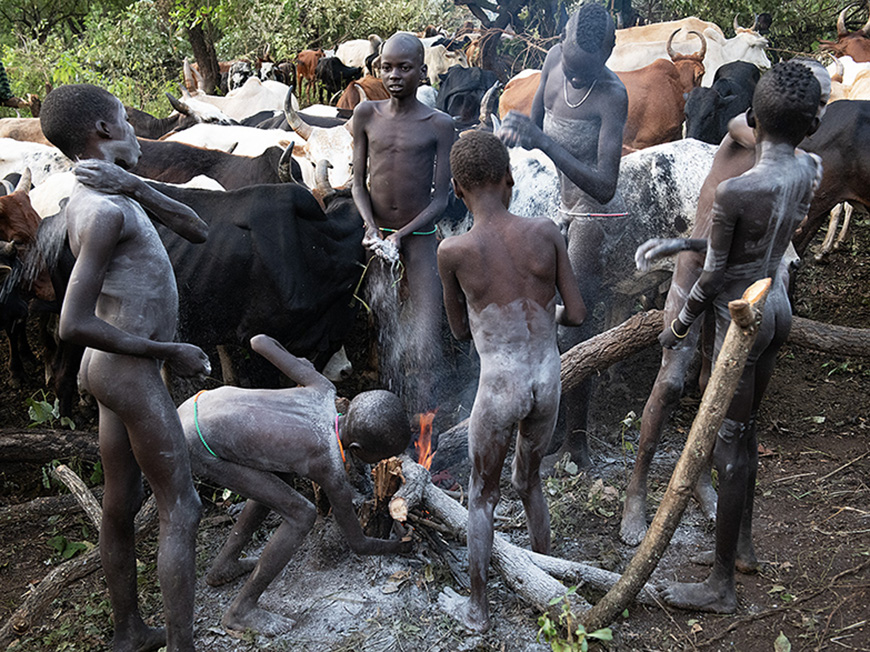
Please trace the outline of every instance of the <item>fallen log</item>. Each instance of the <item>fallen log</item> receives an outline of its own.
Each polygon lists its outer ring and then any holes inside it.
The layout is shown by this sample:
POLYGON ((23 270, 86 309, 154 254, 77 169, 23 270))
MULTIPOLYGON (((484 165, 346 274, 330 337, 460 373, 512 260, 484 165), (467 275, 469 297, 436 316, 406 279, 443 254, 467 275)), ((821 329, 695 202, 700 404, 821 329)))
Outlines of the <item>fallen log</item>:
MULTIPOLYGON (((519 595, 523 600, 542 612, 550 608, 550 601, 565 596, 566 587, 552 575, 557 575, 566 578, 583 589, 599 592, 609 589, 620 576, 582 563, 572 562, 531 552, 509 543, 496 531, 493 540, 492 563, 507 585, 519 595)), ((402 471, 405 481, 391 501, 390 510, 393 515, 400 515, 416 508, 428 511, 431 519, 440 522, 454 537, 462 541, 466 540, 468 515, 466 509, 433 484, 428 470, 403 455, 402 459, 402 471)), ((638 601, 647 604, 654 604, 656 591, 648 585, 638 596, 638 601)), ((577 613, 591 607, 581 596, 574 596, 572 607, 577 613)))
POLYGON ((99 460, 98 436, 96 432, 40 429, 24 430, 2 429, 0 433, 0 458, 5 462, 44 464, 56 459, 65 460, 76 458, 95 462, 99 460))
POLYGON ((870 329, 853 328, 828 324, 800 317, 794 316, 790 333, 787 340, 789 344, 841 356, 870 357, 870 329))
POLYGON ((63 464, 56 466, 51 473, 60 481, 64 483, 98 531, 100 530, 102 517, 101 506, 83 481, 70 468, 63 464))
MULTIPOLYGON (((86 553, 69 560, 56 567, 28 594, 24 602, 0 629, 0 649, 5 649, 15 637, 23 635, 31 630, 54 601, 69 584, 85 577, 101 568, 101 561, 98 547, 86 553)), ((158 515, 155 498, 151 495, 136 517, 136 541, 140 540, 154 529, 158 521, 158 515)))
POLYGON ((732 319, 682 454, 676 466, 663 499, 644 539, 619 580, 597 604, 580 618, 587 631, 593 631, 608 625, 626 608, 653 572, 670 542, 692 493, 696 482, 712 452, 718 432, 739 383, 747 357, 755 341, 763 310, 771 282, 769 278, 757 282, 747 288, 742 299, 729 302, 729 308, 732 319))

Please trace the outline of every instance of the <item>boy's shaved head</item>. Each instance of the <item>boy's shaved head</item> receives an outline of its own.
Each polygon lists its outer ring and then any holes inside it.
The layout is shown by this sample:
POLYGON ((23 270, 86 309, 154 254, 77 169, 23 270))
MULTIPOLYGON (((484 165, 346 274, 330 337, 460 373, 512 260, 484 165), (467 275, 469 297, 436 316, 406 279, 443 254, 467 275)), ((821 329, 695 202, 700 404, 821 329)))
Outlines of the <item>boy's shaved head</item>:
POLYGON ((819 82, 807 66, 794 61, 777 64, 761 77, 754 93, 752 107, 756 118, 765 131, 771 134, 781 136, 799 142, 810 128, 816 116, 820 101, 821 91, 819 82))
POLYGON ((588 3, 580 7, 570 18, 565 28, 565 34, 573 37, 577 45, 587 52, 602 52, 605 48, 613 45, 614 31, 612 19, 603 5, 596 3, 588 3))
POLYGON ((450 155, 450 165, 455 182, 463 188, 468 189, 499 183, 510 170, 510 161, 507 149, 498 137, 491 133, 478 130, 466 132, 453 144, 450 155))
POLYGON ((109 92, 101 88, 88 84, 70 84, 57 87, 48 94, 43 102, 40 114, 40 124, 45 137, 71 159, 77 158, 84 150, 98 120, 113 120, 119 101, 109 92))
POLYGON ((420 65, 424 63, 425 55, 424 47, 422 41, 415 35, 405 32, 397 32, 388 39, 382 46, 382 51, 384 51, 390 46, 401 46, 413 48, 418 56, 420 65))
POLYGON ((386 390, 372 390, 358 394, 351 402, 345 419, 345 431, 349 437, 348 443, 357 443, 369 455, 382 459, 401 454, 407 447, 411 438, 411 427, 401 400, 397 395, 386 390))

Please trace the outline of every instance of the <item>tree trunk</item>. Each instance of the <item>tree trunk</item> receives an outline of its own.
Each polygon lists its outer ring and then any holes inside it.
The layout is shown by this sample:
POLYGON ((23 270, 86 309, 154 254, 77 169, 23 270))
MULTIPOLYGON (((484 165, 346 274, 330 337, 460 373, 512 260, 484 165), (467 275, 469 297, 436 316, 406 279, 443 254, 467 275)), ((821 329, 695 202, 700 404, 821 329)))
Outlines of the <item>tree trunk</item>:
POLYGON ((203 23, 199 23, 187 28, 188 37, 199 71, 203 78, 204 89, 206 93, 213 94, 219 89, 221 77, 219 66, 210 27, 207 21, 203 23), (202 29, 204 24, 207 29, 202 29))
POLYGON ((674 471, 664 497, 645 537, 619 581, 591 610, 581 616, 581 621, 588 631, 593 631, 608 625, 625 609, 649 578, 671 540, 701 472, 712 453, 717 434, 739 383, 747 357, 755 341, 763 310, 771 282, 769 278, 755 283, 748 288, 741 299, 729 303, 732 320, 683 451, 674 471))

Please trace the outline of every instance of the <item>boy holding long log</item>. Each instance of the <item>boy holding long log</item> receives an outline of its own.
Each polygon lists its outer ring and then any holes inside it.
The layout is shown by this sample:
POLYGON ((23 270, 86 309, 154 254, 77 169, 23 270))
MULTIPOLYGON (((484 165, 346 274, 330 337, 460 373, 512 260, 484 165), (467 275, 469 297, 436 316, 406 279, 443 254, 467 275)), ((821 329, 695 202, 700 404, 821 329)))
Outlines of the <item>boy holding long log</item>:
POLYGON ((493 513, 499 498, 499 480, 514 426, 518 426, 512 481, 524 504, 533 551, 548 554, 550 547, 549 516, 541 485, 540 463, 555 428, 561 390, 559 353, 556 338, 556 323, 577 326, 585 319, 586 309, 569 262, 565 241, 557 225, 547 218, 528 219, 507 212, 513 184, 507 150, 497 137, 477 130, 464 135, 452 148, 450 160, 456 196, 464 200, 474 218, 474 226, 465 234, 445 239, 438 250, 438 264, 443 286, 445 306, 451 331, 457 339, 473 339, 481 361, 479 386, 471 414, 468 441, 472 470, 469 486, 468 549, 471 590, 470 600, 445 592, 439 600, 444 608, 472 631, 484 631, 490 623, 485 590, 493 538, 493 513), (565 305, 556 305, 557 288, 565 305))
POLYGON ((734 577, 736 558, 755 559, 750 533, 757 462, 756 413, 771 376, 778 348, 786 340, 791 323, 791 310, 780 262, 796 228, 805 215, 822 174, 819 157, 794 150, 798 143, 818 126, 820 84, 807 67, 794 61, 774 66, 759 82, 746 121, 754 129, 758 145, 756 165, 744 175, 722 182, 716 190, 712 225, 703 272, 689 294, 677 318, 668 324, 658 339, 665 348, 677 348, 686 337, 693 322, 709 308, 714 311, 716 322, 715 354, 719 351, 731 320, 727 302, 741 297, 745 289, 758 279, 770 276, 773 280, 759 333, 717 439, 713 455, 720 483, 716 520, 716 551, 711 575, 701 583, 671 583, 662 595, 673 606, 722 613, 734 613, 737 604, 734 577))

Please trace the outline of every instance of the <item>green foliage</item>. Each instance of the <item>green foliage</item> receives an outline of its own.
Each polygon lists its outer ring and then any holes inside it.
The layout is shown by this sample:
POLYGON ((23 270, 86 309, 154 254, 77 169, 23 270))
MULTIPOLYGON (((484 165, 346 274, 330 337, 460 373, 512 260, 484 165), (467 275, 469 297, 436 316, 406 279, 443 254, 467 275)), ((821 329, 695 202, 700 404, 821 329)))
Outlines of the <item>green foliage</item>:
POLYGON ((550 645, 553 652, 587 652, 590 639, 612 641, 612 631, 608 627, 591 632, 587 632, 584 626, 577 622, 577 618, 571 608, 569 597, 576 593, 577 587, 575 586, 568 589, 564 596, 553 598, 549 603, 551 607, 559 606, 559 611, 555 621, 551 617, 550 612, 546 612, 538 618, 539 629, 536 641, 540 641, 542 637, 550 645))
POLYGON ((75 425, 73 421, 67 417, 61 417, 59 410, 59 399, 55 398, 54 403, 50 402, 49 398, 44 390, 39 390, 32 396, 26 399, 25 403, 28 407, 28 414, 31 421, 28 427, 47 426, 51 428, 55 428, 55 423, 59 421, 60 425, 71 429, 75 429, 75 425))
POLYGON ((67 560, 79 553, 93 548, 93 544, 85 541, 77 541, 79 542, 70 541, 62 535, 58 534, 46 541, 58 554, 63 560, 67 560))
POLYGON ((665 14, 661 20, 693 15, 718 24, 728 36, 733 36, 733 23, 735 16, 739 16, 739 24, 744 27, 751 26, 755 14, 769 12, 774 19, 770 35, 771 49, 768 54, 772 61, 791 58, 795 53, 808 53, 818 49, 818 40, 835 38, 837 13, 846 5, 838 0, 795 0, 785 3, 775 0, 665 0, 665 14))

